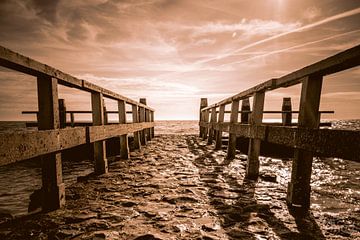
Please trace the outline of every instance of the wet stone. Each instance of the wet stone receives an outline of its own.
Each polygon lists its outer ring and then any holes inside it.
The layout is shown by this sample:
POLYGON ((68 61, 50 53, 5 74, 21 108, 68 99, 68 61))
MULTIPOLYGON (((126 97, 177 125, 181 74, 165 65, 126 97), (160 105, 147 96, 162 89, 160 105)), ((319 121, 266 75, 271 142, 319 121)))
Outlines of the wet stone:
POLYGON ((277 182, 277 178, 276 174, 268 172, 263 172, 265 173, 260 173, 260 178, 264 181, 276 183, 277 182))
MULTIPOLYGON (((39 239, 117 239, 124 240, 161 239, 165 240, 186 239, 192 240, 255 239, 358 239, 359 212, 329 214, 325 215, 312 206, 315 218, 301 221, 290 215, 286 205, 286 179, 279 170, 286 164, 291 167, 290 163, 270 158, 261 158, 262 169, 259 181, 246 181, 245 176, 246 155, 237 154, 235 160, 226 161, 226 147, 222 150, 214 150, 214 146, 193 135, 162 135, 150 141, 139 151, 131 152, 131 160, 109 163, 109 173, 103 176, 88 176, 84 180, 66 188, 66 205, 63 209, 22 219, 10 218, 0 225, 0 239, 39 239)), ((321 194, 328 192, 320 186, 316 186, 317 191, 315 200, 320 201, 321 194)), ((327 197, 339 196, 328 193, 327 197)), ((332 204, 327 209, 335 209, 332 204)))
POLYGON ((65 222, 68 224, 77 223, 88 220, 94 218, 98 217, 96 213, 81 213, 83 214, 78 214, 71 216, 65 217, 65 222))

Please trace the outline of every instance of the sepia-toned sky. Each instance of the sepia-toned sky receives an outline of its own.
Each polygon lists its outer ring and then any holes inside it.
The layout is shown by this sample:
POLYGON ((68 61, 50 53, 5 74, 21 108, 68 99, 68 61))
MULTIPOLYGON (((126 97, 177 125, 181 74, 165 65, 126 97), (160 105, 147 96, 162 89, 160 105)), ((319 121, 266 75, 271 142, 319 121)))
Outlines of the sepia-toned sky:
MULTIPOLYGON (((360 0, 172 0, 4 0, 0 0, 0 45, 6 47, 80 78, 87 80, 131 98, 146 97, 149 105, 156 109, 156 119, 197 119, 200 97, 208 97, 211 104, 274 77, 279 77, 360 43, 360 0)), ((355 68, 338 74, 325 77, 320 108, 326 110, 335 110, 335 115, 323 118, 360 118, 360 68, 355 68)), ((0 120, 22 119, 21 110, 37 110, 35 78, 0 68, 0 120)), ((90 96, 79 91, 62 87, 59 95, 66 98, 68 110, 90 110, 90 96)), ((280 110, 282 97, 293 97, 294 109, 298 106, 299 90, 298 86, 276 91, 266 95, 266 110, 280 110)), ((107 101, 110 110, 115 102, 107 101)))

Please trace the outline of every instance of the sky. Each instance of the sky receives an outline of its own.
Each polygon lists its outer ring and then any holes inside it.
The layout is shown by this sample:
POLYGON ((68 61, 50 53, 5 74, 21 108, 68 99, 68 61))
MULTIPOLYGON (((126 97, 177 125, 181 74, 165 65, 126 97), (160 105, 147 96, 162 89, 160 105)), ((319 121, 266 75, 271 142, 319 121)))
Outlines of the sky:
MULTIPOLYGON (((49 65, 79 78, 84 79, 136 100, 145 97, 148 104, 156 110, 154 119, 198 119, 200 98, 206 97, 211 104, 272 78, 277 78, 310 64, 359 44, 360 34, 360 0, 212 0, 73 0, 0 0, 0 45, 49 65)), ((334 110, 335 114, 323 118, 348 119, 360 118, 360 69, 359 67, 325 77, 322 91, 321 110, 334 110)), ((36 78, 0 68, 0 120, 29 119, 20 111, 37 109, 36 78)), ((276 90, 266 94, 265 110, 281 110, 282 97, 291 97, 294 111, 298 106, 300 90, 298 86, 276 90)), ((59 87, 60 97, 65 98, 68 110, 90 110, 90 94, 65 87, 59 87)), ((116 102, 106 99, 108 110, 116 109, 116 102)))

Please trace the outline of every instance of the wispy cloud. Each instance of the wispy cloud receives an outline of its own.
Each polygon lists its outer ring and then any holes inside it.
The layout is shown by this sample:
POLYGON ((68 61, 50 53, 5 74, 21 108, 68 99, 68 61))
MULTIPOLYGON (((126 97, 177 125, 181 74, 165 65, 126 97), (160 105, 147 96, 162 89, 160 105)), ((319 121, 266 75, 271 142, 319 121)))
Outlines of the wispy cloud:
POLYGON ((237 35, 242 34, 251 36, 254 35, 270 35, 282 33, 291 31, 300 27, 302 25, 298 22, 292 23, 283 23, 276 21, 271 20, 253 19, 249 20, 243 19, 240 22, 231 24, 215 22, 208 23, 204 25, 200 26, 192 26, 184 27, 192 30, 194 35, 202 35, 218 33, 223 33, 230 32, 231 34, 238 31, 237 35))
POLYGON ((344 18, 360 14, 360 7, 355 9, 338 14, 307 25, 287 31, 255 42, 246 45, 240 48, 236 49, 231 52, 224 54, 220 55, 215 58, 206 59, 199 62, 199 63, 203 63, 212 61, 228 57, 253 47, 260 45, 287 35, 297 32, 301 32, 318 26, 338 20, 344 18))
MULTIPOLYGON (((227 63, 226 64, 222 64, 219 66, 224 66, 238 64, 243 63, 248 61, 257 60, 255 59, 266 57, 271 55, 280 53, 289 52, 293 50, 303 48, 303 47, 323 42, 335 39, 337 38, 360 33, 360 29, 348 32, 338 34, 317 40, 304 43, 300 44, 290 47, 282 49, 278 49, 273 51, 271 51, 256 55, 252 57, 244 59, 244 60, 227 63)), ((356 44, 352 43, 348 43, 345 47, 344 44, 341 44, 341 47, 336 47, 335 51, 336 50, 340 50, 349 48, 354 46, 356 44)), ((328 46, 325 48, 328 52, 330 50, 334 50, 334 48, 330 46, 328 46)), ((316 50, 319 51, 319 49, 316 50)))

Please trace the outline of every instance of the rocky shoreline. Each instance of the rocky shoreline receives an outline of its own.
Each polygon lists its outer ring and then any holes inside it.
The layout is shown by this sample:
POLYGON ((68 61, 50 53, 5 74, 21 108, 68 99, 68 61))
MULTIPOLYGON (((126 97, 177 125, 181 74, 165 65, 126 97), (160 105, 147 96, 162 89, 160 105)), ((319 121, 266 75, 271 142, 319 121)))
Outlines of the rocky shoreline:
POLYGON ((78 182, 66 189, 66 208, 48 213, 42 213, 15 219, 5 217, 0 226, 0 239, 135 239, 139 240, 154 239, 197 239, 202 240, 223 239, 360 239, 360 223, 359 210, 342 214, 332 215, 314 208, 310 215, 296 219, 289 214, 285 201, 286 189, 283 184, 279 184, 276 171, 266 168, 268 159, 262 159, 261 177, 257 182, 244 180, 246 161, 246 156, 238 154, 235 160, 225 161, 225 149, 214 152, 214 148, 194 135, 161 135, 156 137, 139 151, 131 152, 131 160, 114 161, 110 166, 108 174, 101 176, 91 176, 80 178, 78 182))

